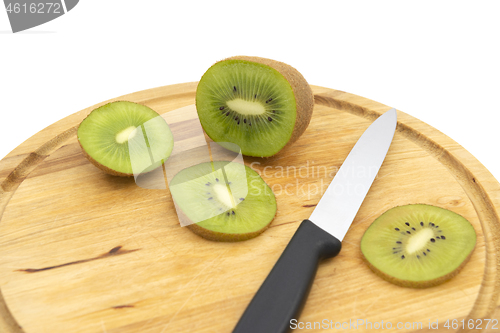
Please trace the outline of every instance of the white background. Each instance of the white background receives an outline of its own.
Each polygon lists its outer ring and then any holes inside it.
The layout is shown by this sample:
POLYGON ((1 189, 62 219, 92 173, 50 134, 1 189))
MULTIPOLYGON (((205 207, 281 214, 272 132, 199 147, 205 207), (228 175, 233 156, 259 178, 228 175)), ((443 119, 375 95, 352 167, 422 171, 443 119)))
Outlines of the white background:
POLYGON ((403 111, 435 127, 462 145, 500 179, 500 133, 498 123, 500 88, 500 1, 244 1, 166 1, 82 0, 74 9, 56 20, 20 33, 12 34, 6 12, 0 7, 0 159, 28 138, 49 125, 73 113, 102 101, 128 93, 159 86, 195 81, 216 61, 234 55, 254 55, 283 61, 297 68, 311 84, 342 90, 375 100, 403 111))

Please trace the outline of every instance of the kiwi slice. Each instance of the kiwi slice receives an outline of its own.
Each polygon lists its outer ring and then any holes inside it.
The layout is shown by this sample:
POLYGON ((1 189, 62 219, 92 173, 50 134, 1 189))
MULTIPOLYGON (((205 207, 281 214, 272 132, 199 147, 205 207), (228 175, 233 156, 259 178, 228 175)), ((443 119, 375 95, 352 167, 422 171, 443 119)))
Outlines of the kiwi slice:
POLYGON ((277 206, 274 194, 258 173, 245 165, 234 162, 217 161, 202 163, 182 170, 174 176, 169 185, 173 199, 177 207, 177 211, 182 224, 187 226, 191 231, 206 239, 218 241, 239 241, 249 239, 258 236, 269 226, 277 211, 277 206))
POLYGON ((262 157, 268 157, 274 155, 286 146, 292 144, 303 134, 309 123, 312 115, 314 100, 312 90, 302 75, 294 68, 284 63, 269 59, 254 57, 239 56, 226 59, 218 62, 208 69, 199 82, 196 93, 196 105, 201 125, 209 137, 216 142, 230 142, 239 146, 243 155, 262 157))
POLYGON ((167 123, 158 113, 146 106, 128 101, 118 101, 106 104, 93 110, 81 123, 78 128, 78 141, 83 150, 84 154, 94 165, 110 174, 118 176, 131 176, 135 174, 152 171, 161 165, 171 154, 173 147, 173 136, 167 123))
POLYGON ((468 260, 476 244, 476 234, 472 225, 460 215, 446 209, 424 204, 413 204, 393 208, 387 211, 377 218, 366 231, 361 240, 361 251, 365 260, 373 271, 388 281, 401 286, 419 288, 431 287, 448 280, 455 276, 468 260))

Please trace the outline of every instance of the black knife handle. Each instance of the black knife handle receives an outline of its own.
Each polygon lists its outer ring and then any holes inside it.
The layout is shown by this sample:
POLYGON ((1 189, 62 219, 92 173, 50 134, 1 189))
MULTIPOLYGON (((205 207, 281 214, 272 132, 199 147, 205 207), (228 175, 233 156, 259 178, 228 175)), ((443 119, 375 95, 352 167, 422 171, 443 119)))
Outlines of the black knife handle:
POLYGON ((341 242, 336 238, 308 220, 304 220, 299 227, 270 273, 248 306, 232 333, 284 333, 289 331, 292 319, 297 319, 302 310, 312 285, 320 260, 336 256, 341 251, 341 242))

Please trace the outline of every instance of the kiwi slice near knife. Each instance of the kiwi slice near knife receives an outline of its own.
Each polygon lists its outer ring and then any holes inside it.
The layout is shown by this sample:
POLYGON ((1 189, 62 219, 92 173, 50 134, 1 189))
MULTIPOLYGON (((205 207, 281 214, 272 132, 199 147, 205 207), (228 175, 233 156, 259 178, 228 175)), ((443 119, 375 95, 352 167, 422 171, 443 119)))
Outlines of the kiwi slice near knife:
POLYGON ((431 287, 447 281, 456 275, 469 259, 474 249, 476 242, 476 233, 470 222, 460 215, 444 208, 423 204, 413 204, 393 208, 385 212, 373 222, 363 235, 360 246, 363 257, 372 270, 387 281, 401 286, 419 288, 431 287))
POLYGON ((217 241, 240 241, 249 239, 257 236, 264 232, 276 215, 277 207, 275 195, 257 172, 242 164, 234 162, 217 161, 215 162, 207 162, 192 166, 182 170, 174 176, 169 185, 181 224, 186 226, 194 233, 206 239, 217 241))

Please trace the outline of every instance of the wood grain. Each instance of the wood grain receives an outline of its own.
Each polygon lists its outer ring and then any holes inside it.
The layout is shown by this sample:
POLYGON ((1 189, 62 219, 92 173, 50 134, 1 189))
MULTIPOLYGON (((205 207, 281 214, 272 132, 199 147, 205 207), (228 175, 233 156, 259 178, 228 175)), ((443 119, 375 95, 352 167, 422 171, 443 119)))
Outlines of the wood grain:
MULTIPOLYGON (((278 202, 278 214, 268 230, 255 239, 238 243, 220 243, 207 241, 180 227, 168 190, 154 190, 138 187, 133 180, 108 176, 93 166, 84 158, 76 139, 76 127, 91 110, 107 101, 73 114, 31 137, 0 162, 0 331, 8 333, 77 332, 230 332, 252 297, 274 264, 301 221, 309 215, 355 142, 371 122, 391 107, 345 92, 314 86, 315 107, 311 124, 299 141, 270 159, 246 158, 245 163, 258 171, 275 192, 278 202)), ((454 331, 442 327, 447 319, 500 318, 499 302, 500 226, 499 221, 500 185, 476 159, 451 139, 428 125, 398 110, 398 125, 394 140, 383 166, 343 243, 343 249, 339 256, 322 263, 300 321, 339 323, 360 320, 373 323, 422 323, 423 326, 402 328, 397 332, 454 331), (397 287, 380 279, 362 262, 359 244, 362 234, 375 218, 391 207, 410 203, 427 203, 450 209, 466 217, 474 226, 479 240, 470 261, 458 276, 439 286, 422 290, 397 287), (428 323, 439 321, 440 330, 428 330, 428 323)), ((196 82, 146 90, 116 98, 145 104, 162 114, 194 103, 196 82)), ((170 121, 172 126, 193 128, 180 116, 170 121)), ((304 329, 299 332, 318 332, 322 329, 304 329)), ((370 331, 369 326, 360 326, 357 331, 370 331)))

